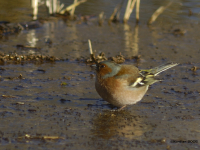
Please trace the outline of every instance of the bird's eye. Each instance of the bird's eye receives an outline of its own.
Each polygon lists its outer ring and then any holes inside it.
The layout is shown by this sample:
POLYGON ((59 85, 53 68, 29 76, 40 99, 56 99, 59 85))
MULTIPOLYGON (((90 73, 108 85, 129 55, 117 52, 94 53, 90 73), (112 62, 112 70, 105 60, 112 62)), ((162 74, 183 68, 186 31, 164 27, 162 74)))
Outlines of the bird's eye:
POLYGON ((104 65, 100 65, 100 68, 104 68, 106 66, 104 65))

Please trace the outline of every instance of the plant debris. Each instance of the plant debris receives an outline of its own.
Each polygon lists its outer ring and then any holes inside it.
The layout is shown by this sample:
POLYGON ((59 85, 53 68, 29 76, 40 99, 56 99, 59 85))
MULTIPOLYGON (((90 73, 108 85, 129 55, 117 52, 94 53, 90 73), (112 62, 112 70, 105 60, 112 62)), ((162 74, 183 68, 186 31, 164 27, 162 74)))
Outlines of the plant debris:
MULTIPOLYGON (((92 45, 90 39, 88 39, 88 43, 89 47, 90 58, 85 60, 84 62, 89 63, 93 63, 91 64, 96 63, 98 63, 102 61, 109 60, 114 61, 116 63, 121 64, 119 63, 124 63, 126 59, 136 59, 136 61, 139 61, 141 57, 141 55, 135 56, 133 56, 129 58, 125 58, 121 53, 115 57, 110 57, 108 58, 106 57, 104 52, 102 52, 98 55, 96 57, 92 49, 92 45)), ((76 59, 80 61, 82 59, 76 59)))
POLYGON ((26 136, 18 137, 18 139, 25 139, 23 138, 31 140, 32 138, 32 140, 37 139, 51 140, 65 139, 63 137, 55 136, 32 136, 28 134, 24 135, 26 136))
POLYGON ((26 103, 22 102, 15 102, 17 103, 12 103, 12 105, 24 105, 26 103))
POLYGON ((13 62, 18 63, 25 62, 29 61, 27 62, 42 62, 46 61, 51 62, 58 61, 61 59, 54 57, 56 56, 52 56, 38 55, 29 54, 27 55, 19 55, 16 53, 4 54, 6 53, 0 53, 0 64, 3 64, 9 62, 13 62))
POLYGON ((179 29, 175 29, 173 32, 174 35, 177 36, 183 36, 186 32, 186 30, 179 29))
POLYGON ((109 59, 119 64, 122 63, 126 62, 125 61, 125 58, 124 57, 121 53, 115 57, 110 57, 109 59))
POLYGON ((37 47, 27 46, 19 44, 15 46, 19 49, 33 49, 40 50, 42 48, 37 47))
POLYGON ((97 62, 98 63, 102 61, 107 60, 107 57, 106 57, 104 52, 101 52, 99 55, 98 54, 96 58, 94 54, 91 54, 90 58, 85 60, 86 63, 93 63, 97 62))
POLYGON ((64 86, 68 85, 67 84, 66 82, 63 82, 59 85, 64 86))
POLYGON ((15 96, 7 95, 3 95, 0 97, 7 98, 15 98, 15 96))
POLYGON ((190 69, 195 72, 196 70, 197 72, 198 67, 194 66, 190 69))
POLYGON ((128 57, 123 56, 121 53, 118 55, 114 57, 110 57, 108 58, 106 57, 104 52, 101 52, 100 54, 95 57, 95 55, 93 54, 89 56, 91 57, 85 60, 82 60, 78 59, 79 61, 83 61, 90 64, 98 63, 102 61, 109 60, 114 61, 116 63, 121 64, 119 63, 124 63, 126 59, 127 60, 134 59, 137 61, 139 61, 141 59, 141 55, 134 56, 128 57))
POLYGON ((61 99, 60 98, 60 102, 63 103, 67 102, 71 102, 71 100, 61 99))

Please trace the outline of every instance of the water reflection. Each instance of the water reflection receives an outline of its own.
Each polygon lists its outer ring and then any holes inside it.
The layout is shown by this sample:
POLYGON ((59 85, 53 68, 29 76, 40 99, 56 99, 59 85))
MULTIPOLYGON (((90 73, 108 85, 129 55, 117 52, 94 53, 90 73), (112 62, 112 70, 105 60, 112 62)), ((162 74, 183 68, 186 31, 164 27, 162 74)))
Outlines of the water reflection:
POLYGON ((49 39, 52 40, 52 47, 48 47, 49 56, 50 55, 56 55, 60 54, 62 58, 65 54, 70 51, 72 52, 75 58, 79 58, 81 56, 80 53, 81 46, 80 43, 80 39, 84 38, 79 35, 80 33, 80 32, 76 30, 78 29, 75 22, 69 22, 59 21, 57 22, 52 22, 46 23, 44 27, 45 31, 45 35, 44 33, 45 39, 49 39))
POLYGON ((72 31, 70 35, 68 36, 70 36, 70 40, 73 40, 74 42, 74 44, 72 46, 72 51, 75 51, 75 53, 74 53, 76 58, 79 58, 80 56, 80 52, 79 54, 80 47, 79 49, 80 44, 76 43, 81 39, 79 39, 77 35, 78 35, 77 30, 77 28, 75 24, 73 24, 70 29, 72 31))
POLYGON ((100 138, 106 139, 110 139, 117 136, 122 136, 131 139, 137 139, 139 140, 144 133, 153 129, 149 126, 147 124, 143 124, 143 118, 139 116, 136 114, 132 115, 132 113, 126 110, 124 110, 119 112, 117 111, 114 112, 110 111, 106 111, 101 114, 96 115, 92 122, 94 122, 92 131, 91 131, 94 136, 100 138))
MULTIPOLYGON (((50 23, 46 23, 44 27, 45 31, 44 30, 45 41, 51 40, 50 41, 55 38, 55 32, 54 34, 55 27, 55 23, 53 22, 48 22, 50 23)), ((53 47, 49 46, 48 51, 50 54, 54 53, 54 51, 55 51, 53 47)))
MULTIPOLYGON (((32 47, 36 47, 38 40, 38 38, 36 36, 36 30, 30 30, 27 34, 27 40, 29 44, 28 45, 32 47)), ((29 54, 30 53, 32 54, 36 52, 33 50, 29 50, 29 54)))
POLYGON ((128 51, 130 55, 135 56, 138 54, 138 50, 139 48, 138 43, 139 45, 139 38, 138 36, 139 32, 139 28, 137 24, 135 27, 134 32, 131 32, 130 26, 128 24, 124 24, 124 36, 125 40, 124 38, 125 42, 125 51, 128 51))

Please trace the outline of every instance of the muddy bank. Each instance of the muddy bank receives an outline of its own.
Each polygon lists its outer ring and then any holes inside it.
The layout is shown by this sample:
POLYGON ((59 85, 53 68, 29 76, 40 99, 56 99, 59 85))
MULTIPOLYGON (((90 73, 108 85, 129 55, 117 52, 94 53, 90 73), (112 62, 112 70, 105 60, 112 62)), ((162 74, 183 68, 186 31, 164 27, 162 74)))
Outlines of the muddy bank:
POLYGON ((172 149, 183 148, 198 148, 199 144, 177 143, 172 143, 171 140, 178 140, 183 141, 192 139, 199 140, 199 104, 198 100, 199 92, 193 85, 198 85, 199 75, 192 75, 192 70, 182 69, 179 68, 190 68, 192 65, 182 65, 174 70, 170 70, 161 76, 165 80, 161 83, 158 83, 152 86, 142 101, 120 112, 115 112, 109 111, 113 108, 99 97, 94 89, 94 82, 95 78, 90 75, 94 73, 87 64, 72 62, 57 62, 55 63, 46 63, 41 65, 27 64, 22 66, 11 64, 2 67, 6 70, 1 70, 1 113, 1 139, 2 147, 11 149, 16 148, 34 148, 38 147, 46 149, 65 148, 76 149, 83 148, 87 149, 102 148, 108 149, 113 148, 125 148, 129 149, 136 148, 140 149, 153 148, 168 148, 172 149), (60 137, 57 139, 45 139, 44 136, 55 136, 60 137), (17 77, 21 73, 23 78, 9 79, 5 77, 17 77), (182 77, 181 73, 190 77, 187 79, 182 77), (28 138, 27 135, 29 135, 36 138, 28 138), (40 72, 38 69, 46 70, 40 72), (62 86, 61 83, 67 83, 62 86))

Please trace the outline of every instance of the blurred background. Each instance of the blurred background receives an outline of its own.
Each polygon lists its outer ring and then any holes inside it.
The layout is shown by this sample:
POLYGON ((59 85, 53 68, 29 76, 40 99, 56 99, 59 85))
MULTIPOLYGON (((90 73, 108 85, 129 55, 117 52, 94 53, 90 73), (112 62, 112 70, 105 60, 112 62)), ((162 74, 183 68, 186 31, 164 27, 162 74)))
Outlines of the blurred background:
MULTIPOLYGON (((164 12, 158 19, 157 22, 161 24, 164 20, 166 24, 171 22, 178 23, 181 21, 196 20, 198 20, 200 15, 200 1, 198 0, 174 0, 171 2, 173 2, 171 6, 166 10, 164 12)), ((17 22, 28 21, 32 19, 32 13, 33 11, 31 5, 31 1, 29 0, 25 0, 11 1, 1 0, 0 3, 0 20, 13 22, 17 22)), ((103 11, 104 12, 107 19, 109 18, 112 13, 114 9, 121 1, 122 0, 88 0, 84 3, 83 3, 76 8, 75 14, 78 15, 97 15, 103 11)), ((161 6, 165 6, 166 5, 171 1, 167 0, 141 0, 140 3, 140 22, 142 23, 146 23, 154 12, 157 9, 161 6)), ((45 4, 45 0, 40 0, 39 3, 38 12, 38 16, 39 18, 43 18, 48 16, 48 11, 45 4)), ((71 4, 73 4, 74 0, 60 0, 60 4, 64 3, 64 8, 70 5, 71 4)), ((121 19, 123 18, 127 2, 126 0, 125 0, 123 4, 121 13, 120 18, 121 19)), ((133 14, 131 15, 130 22, 135 21, 135 15, 132 15, 136 12, 133 9, 133 14)))

